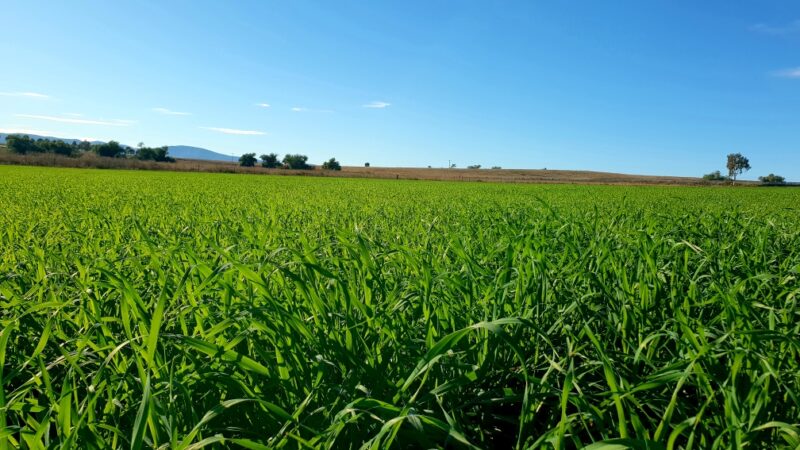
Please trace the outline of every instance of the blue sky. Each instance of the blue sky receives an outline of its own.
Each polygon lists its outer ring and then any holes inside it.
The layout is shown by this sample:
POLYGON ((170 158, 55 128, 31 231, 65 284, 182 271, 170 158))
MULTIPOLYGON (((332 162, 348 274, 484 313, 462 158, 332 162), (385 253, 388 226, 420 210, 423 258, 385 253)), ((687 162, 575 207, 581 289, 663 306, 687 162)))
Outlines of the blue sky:
POLYGON ((25 130, 72 138, 116 139, 127 144, 194 145, 233 155, 248 152, 305 153, 315 164, 334 156, 346 165, 445 166, 449 159, 460 167, 472 164, 521 168, 582 169, 631 173, 697 176, 724 167, 726 153, 741 152, 750 158, 753 169, 745 179, 773 172, 800 181, 800 5, 797 1, 637 0, 566 2, 524 1, 414 1, 392 2, 340 1, 229 2, 209 1, 5 1, 0 44, 4 62, 0 75, 0 132, 25 130))

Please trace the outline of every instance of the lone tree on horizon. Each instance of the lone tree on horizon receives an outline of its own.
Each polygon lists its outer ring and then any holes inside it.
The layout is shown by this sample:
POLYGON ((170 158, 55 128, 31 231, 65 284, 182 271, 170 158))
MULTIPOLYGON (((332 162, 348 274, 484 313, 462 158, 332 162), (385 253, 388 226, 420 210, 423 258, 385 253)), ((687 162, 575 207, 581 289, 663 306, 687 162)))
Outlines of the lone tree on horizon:
POLYGON ((740 153, 733 154, 727 154, 727 167, 729 174, 729 176, 735 183, 737 175, 751 169, 748 158, 747 158, 740 153))

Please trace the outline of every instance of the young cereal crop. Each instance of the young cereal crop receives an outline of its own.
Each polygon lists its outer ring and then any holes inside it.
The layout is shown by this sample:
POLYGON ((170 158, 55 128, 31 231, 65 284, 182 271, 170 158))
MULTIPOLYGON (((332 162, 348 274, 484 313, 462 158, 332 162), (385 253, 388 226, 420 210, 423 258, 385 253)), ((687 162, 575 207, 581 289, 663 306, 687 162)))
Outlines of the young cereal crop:
POLYGON ((791 189, 629 187, 392 181, 0 167, 0 449, 211 448, 366 449, 391 448, 661 449, 800 448, 800 195, 791 189))

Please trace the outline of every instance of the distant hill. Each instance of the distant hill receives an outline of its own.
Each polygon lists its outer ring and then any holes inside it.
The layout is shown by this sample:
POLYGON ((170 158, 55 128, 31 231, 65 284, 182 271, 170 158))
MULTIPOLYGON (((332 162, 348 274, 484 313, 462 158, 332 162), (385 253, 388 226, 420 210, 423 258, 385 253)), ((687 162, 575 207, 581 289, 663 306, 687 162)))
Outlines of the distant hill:
MULTIPOLYGON (((202 160, 219 161, 238 161, 238 157, 219 153, 203 148, 180 145, 168 146, 168 154, 174 158, 202 160)), ((45 136, 26 134, 33 139, 58 140, 68 143, 80 142, 80 139, 45 136)), ((0 144, 6 144, 6 137, 10 134, 4 133, 0 133, 0 144)), ((92 141, 92 144, 102 144, 102 141, 92 141)))
POLYGON ((178 145, 173 146, 169 146, 168 154, 174 158, 203 160, 222 161, 238 161, 238 157, 219 153, 206 149, 197 147, 178 145))

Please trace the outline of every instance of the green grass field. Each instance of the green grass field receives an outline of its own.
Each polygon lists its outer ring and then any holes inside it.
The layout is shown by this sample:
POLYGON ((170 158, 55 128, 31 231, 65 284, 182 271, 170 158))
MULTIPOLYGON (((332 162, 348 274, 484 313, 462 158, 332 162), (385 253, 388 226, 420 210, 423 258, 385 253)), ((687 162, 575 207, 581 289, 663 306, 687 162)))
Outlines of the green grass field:
POLYGON ((654 449, 799 448, 800 436, 800 191, 789 189, 577 186, 393 181, 180 173, 0 167, 0 448, 44 448, 557 448, 654 449))

